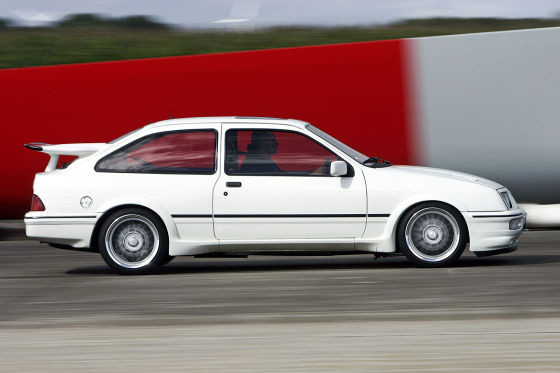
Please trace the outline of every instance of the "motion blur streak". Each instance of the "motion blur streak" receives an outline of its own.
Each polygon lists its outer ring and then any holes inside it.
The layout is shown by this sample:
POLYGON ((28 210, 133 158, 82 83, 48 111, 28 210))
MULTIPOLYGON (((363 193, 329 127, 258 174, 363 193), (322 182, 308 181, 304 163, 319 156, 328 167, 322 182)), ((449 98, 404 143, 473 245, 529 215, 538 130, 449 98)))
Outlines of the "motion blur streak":
POLYGON ((418 141, 423 152, 421 163, 434 167, 454 169, 486 177, 506 185, 520 202, 560 203, 560 173, 556 171, 560 164, 560 151, 558 147, 560 135, 560 110, 558 90, 560 86, 560 71, 557 66, 560 59, 560 28, 487 33, 447 37, 420 38, 411 45, 415 68, 418 129, 418 141))
POLYGON ((328 257, 221 259, 177 258, 154 276, 116 276, 106 267, 99 255, 54 249, 29 241, 0 242, 0 372, 307 372, 503 372, 557 372, 560 365, 560 296, 560 273, 559 232, 528 232, 522 236, 518 253, 478 259, 467 252, 454 268, 416 269, 401 256, 373 261, 371 255, 328 257))
POLYGON ((1 175, 10 175, 10 183, 3 186, 0 201, 3 217, 21 217, 28 208, 32 192, 33 173, 44 170, 46 158, 24 148, 22 144, 37 141, 52 143, 105 142, 135 128, 169 117, 171 109, 174 117, 238 115, 283 117, 307 120, 368 154, 380 154, 396 163, 412 163, 408 148, 404 65, 402 41, 381 41, 338 45, 155 59, 4 70, 0 71, 3 128, 9 139, 0 147, 1 175))
MULTIPOLYGON (((2 175, 10 175, 10 183, 3 186, 0 203, 3 207, 0 218, 20 217, 28 209, 33 173, 44 169, 46 160, 23 148, 22 144, 37 141, 56 143, 83 142, 102 142, 145 124, 167 118, 171 109, 174 117, 236 115, 287 117, 309 121, 365 154, 378 155, 395 163, 417 164, 468 172, 497 181, 509 187, 519 202, 560 204, 560 174, 556 171, 560 156, 555 144, 560 133, 557 125, 560 114, 557 95, 560 78, 557 62, 560 58, 560 28, 541 29, 283 49, 248 52, 34 68, 0 70, 4 130, 9 133, 9 141, 0 148, 2 175)), ((559 206, 535 206, 527 222, 539 222, 541 211, 547 216, 559 206)), ((547 226, 560 226, 559 217, 546 220, 547 226)))

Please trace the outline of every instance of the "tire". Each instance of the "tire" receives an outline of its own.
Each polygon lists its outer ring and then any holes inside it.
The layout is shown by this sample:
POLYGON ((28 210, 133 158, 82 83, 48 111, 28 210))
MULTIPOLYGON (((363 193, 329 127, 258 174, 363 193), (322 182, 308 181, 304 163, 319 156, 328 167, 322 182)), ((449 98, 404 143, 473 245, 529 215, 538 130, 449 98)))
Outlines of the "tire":
POLYGON ((138 208, 128 208, 113 213, 103 222, 98 239, 99 250, 102 257, 109 267, 122 274, 145 274, 153 271, 169 260, 168 249, 168 234, 163 222, 154 213, 138 208))
POLYGON ((468 229, 460 213, 448 205, 441 203, 434 202, 421 204, 406 212, 400 221, 397 230, 397 243, 402 253, 415 265, 421 267, 440 267, 452 264, 462 255, 468 240, 468 229))
POLYGON ((160 266, 163 266, 171 262, 175 257, 176 256, 171 256, 167 255, 164 259, 163 257, 162 263, 161 261, 160 266))

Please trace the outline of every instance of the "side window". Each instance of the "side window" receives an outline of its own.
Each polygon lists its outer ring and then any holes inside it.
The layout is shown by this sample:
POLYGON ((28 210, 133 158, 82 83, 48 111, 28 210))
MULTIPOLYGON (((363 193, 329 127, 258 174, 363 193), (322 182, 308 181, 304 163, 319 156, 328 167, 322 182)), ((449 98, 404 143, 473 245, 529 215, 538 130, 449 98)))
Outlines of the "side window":
POLYGON ((95 167, 96 171, 115 172, 160 173, 205 174, 211 174, 215 172, 216 133, 212 130, 197 130, 193 131, 179 131, 156 134, 140 139, 101 159, 95 167))
POLYGON ((299 133, 287 131, 259 130, 228 130, 226 134, 226 172, 231 175, 268 175, 291 176, 330 176, 330 162, 339 159, 336 155, 318 143, 299 133))

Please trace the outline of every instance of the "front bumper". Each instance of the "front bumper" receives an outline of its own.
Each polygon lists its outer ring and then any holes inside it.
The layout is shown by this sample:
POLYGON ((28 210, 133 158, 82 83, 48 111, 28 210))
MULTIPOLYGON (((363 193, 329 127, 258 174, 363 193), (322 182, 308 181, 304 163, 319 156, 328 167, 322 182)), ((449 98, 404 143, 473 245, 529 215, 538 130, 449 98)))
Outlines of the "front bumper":
POLYGON ((462 212, 469 230, 470 240, 470 250, 480 256, 489 255, 493 255, 501 253, 514 251, 517 247, 518 241, 523 229, 526 217, 526 213, 521 209, 517 209, 501 212, 462 212), (521 224, 514 229, 510 229, 510 222, 514 219, 522 219, 521 224))

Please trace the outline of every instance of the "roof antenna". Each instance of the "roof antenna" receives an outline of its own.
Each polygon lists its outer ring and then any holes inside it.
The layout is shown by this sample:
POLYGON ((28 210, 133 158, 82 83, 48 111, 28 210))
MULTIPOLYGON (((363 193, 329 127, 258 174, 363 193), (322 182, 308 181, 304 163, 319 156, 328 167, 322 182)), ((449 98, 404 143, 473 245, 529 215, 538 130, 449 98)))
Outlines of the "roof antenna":
POLYGON ((173 115, 171 107, 169 110, 170 110, 170 119, 173 119, 173 115))

